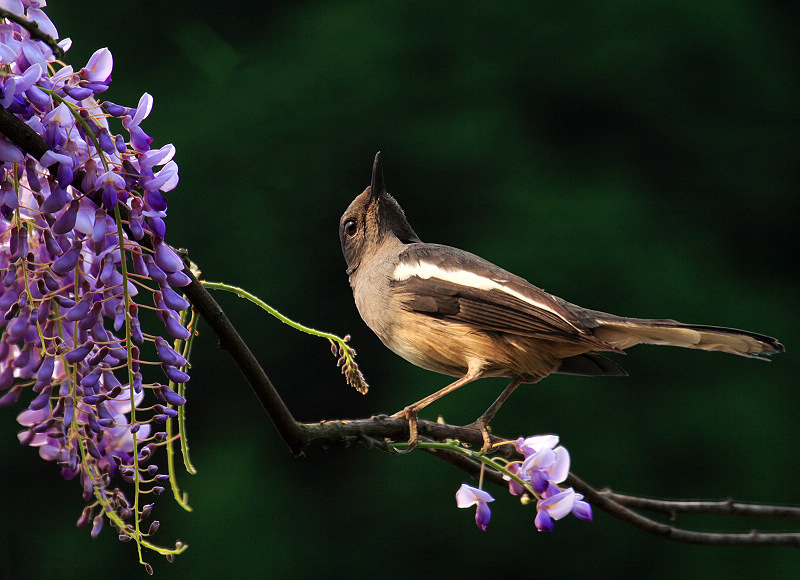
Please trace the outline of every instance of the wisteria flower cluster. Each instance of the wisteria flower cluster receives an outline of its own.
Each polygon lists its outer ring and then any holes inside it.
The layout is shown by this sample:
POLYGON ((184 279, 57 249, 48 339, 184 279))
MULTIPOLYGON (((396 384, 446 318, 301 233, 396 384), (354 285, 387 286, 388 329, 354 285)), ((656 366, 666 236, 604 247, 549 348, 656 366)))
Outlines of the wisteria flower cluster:
MULTIPOLYGON (((48 43, 31 37, 30 26, 19 25, 15 19, 0 20, 0 106, 20 120, 45 143, 46 151, 36 157, 0 133, 0 407, 26 400, 27 407, 18 416, 21 443, 38 448, 41 458, 57 463, 64 477, 80 479, 87 505, 78 523, 91 525, 92 535, 97 535, 106 519, 116 528, 121 540, 134 540, 140 549, 146 546, 170 557, 186 547, 160 548, 147 539, 158 529, 158 520, 150 520, 154 496, 163 492, 170 477, 152 460, 157 451, 174 441, 172 420, 182 412, 191 324, 186 316, 189 304, 178 290, 191 282, 180 257, 165 243, 167 195, 179 182, 172 144, 155 149, 141 125, 151 111, 153 100, 146 92, 133 109, 97 99, 110 85, 113 60, 108 48, 98 50, 78 72, 58 61, 48 43), (111 124, 121 125, 122 133, 115 133, 111 124)), ((45 1, 2 0, 1 9, 38 24, 38 30, 57 40, 58 32, 43 11, 45 1)), ((64 52, 71 43, 68 38, 57 43, 64 52)))
MULTIPOLYGON (((564 482, 569 474, 570 462, 569 452, 562 446, 558 446, 559 438, 555 435, 543 435, 526 438, 519 438, 514 444, 518 453, 522 454, 524 460, 507 462, 500 470, 508 483, 510 494, 524 497, 526 502, 536 497, 537 514, 535 520, 535 526, 539 531, 552 532, 555 521, 571 513, 580 519, 587 521, 592 521, 592 511, 590 505, 583 500, 583 495, 570 488, 562 489, 558 484, 564 482)), ((486 530, 491 514, 488 503, 495 500, 487 491, 463 484, 456 493, 457 506, 461 508, 476 506, 476 524, 482 530, 486 530)))

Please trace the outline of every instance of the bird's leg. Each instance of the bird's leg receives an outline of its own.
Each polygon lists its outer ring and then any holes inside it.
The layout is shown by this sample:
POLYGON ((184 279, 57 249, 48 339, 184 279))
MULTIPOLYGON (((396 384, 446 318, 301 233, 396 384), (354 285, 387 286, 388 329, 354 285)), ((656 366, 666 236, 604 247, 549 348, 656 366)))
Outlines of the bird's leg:
POLYGON ((476 429, 480 431, 483 439, 482 453, 485 454, 491 451, 491 438, 488 429, 488 424, 502 405, 511 394, 521 383, 521 379, 513 378, 511 382, 502 392, 487 410, 475 421, 465 427, 476 429))
POLYGON ((424 398, 396 413, 391 417, 400 418, 405 418, 409 424, 409 447, 402 453, 407 453, 414 449, 418 443, 418 425, 417 416, 418 412, 433 402, 466 384, 478 378, 480 374, 472 374, 470 373, 440 390, 424 398))

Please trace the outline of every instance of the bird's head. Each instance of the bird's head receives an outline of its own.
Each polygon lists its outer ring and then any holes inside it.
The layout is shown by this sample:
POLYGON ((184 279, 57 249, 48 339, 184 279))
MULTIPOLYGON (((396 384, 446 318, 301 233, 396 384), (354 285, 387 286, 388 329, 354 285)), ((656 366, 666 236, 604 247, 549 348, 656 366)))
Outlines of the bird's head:
POLYGON ((406 220, 403 210, 394 198, 387 192, 384 184, 380 153, 379 151, 375 157, 372 174, 371 185, 355 198, 340 219, 339 233, 342 249, 348 268, 348 274, 354 272, 366 256, 378 252, 385 243, 399 241, 405 244, 421 241, 406 220))

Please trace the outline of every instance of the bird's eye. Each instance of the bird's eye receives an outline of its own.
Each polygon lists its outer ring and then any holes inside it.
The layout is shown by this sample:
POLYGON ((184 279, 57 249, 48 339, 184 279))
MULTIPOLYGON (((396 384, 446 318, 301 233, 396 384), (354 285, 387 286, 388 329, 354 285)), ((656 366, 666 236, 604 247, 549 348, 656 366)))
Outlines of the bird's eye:
POLYGON ((352 237, 356 233, 357 229, 357 225, 355 220, 350 219, 345 222, 344 227, 344 232, 348 237, 352 237))

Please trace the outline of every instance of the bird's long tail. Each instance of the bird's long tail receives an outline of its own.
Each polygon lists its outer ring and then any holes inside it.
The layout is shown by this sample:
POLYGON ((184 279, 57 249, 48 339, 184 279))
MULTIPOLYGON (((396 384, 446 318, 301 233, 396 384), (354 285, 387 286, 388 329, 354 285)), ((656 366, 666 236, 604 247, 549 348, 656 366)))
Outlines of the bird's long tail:
POLYGON ((784 346, 774 338, 752 332, 722 327, 686 324, 671 320, 651 320, 619 317, 603 313, 597 312, 596 317, 598 325, 593 332, 594 336, 616 348, 623 349, 640 343, 675 346, 712 351, 719 351, 754 358, 758 358, 785 351, 784 346))

